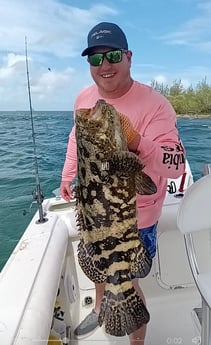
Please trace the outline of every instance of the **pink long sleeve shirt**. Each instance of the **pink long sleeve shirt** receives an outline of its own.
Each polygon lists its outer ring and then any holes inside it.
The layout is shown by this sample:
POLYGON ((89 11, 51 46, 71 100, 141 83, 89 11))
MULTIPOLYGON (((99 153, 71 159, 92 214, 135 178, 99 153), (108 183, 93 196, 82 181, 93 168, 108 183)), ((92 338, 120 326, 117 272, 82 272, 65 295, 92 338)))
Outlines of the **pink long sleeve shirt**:
MULTIPOLYGON (((136 130, 140 133, 141 137, 140 143, 138 149, 139 153, 139 157, 145 166, 144 171, 150 176, 157 186, 157 193, 149 196, 137 194, 137 204, 138 226, 139 229, 150 226, 157 222, 161 214, 162 206, 166 191, 167 185, 167 178, 176 178, 183 174, 185 170, 185 162, 184 149, 178 136, 178 131, 176 125, 176 114, 168 100, 149 86, 134 81, 129 91, 120 98, 110 99, 104 99, 115 107, 117 111, 126 115, 130 120, 136 130)), ((68 181, 71 183, 77 173, 77 152, 75 134, 75 125, 70 133, 65 162, 62 173, 62 181, 68 181)), ((102 99, 102 97, 99 93, 96 85, 93 85, 81 91, 76 100, 74 110, 81 108, 89 108, 93 107, 98 99, 102 99)))

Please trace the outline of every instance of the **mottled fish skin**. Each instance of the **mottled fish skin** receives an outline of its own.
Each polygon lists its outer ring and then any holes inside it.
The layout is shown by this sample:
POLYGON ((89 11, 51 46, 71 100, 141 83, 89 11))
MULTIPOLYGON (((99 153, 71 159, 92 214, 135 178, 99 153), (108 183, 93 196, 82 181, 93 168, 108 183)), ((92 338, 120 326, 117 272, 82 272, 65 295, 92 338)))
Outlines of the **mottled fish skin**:
POLYGON ((78 248, 78 258, 80 266, 86 275, 95 283, 105 282, 105 291, 99 316, 99 325, 104 323, 106 332, 115 336, 122 336, 133 332, 149 321, 150 316, 142 300, 133 287, 131 277, 145 277, 151 269, 152 260, 140 239, 137 229, 136 210, 136 192, 143 194, 152 194, 156 192, 156 187, 151 178, 142 171, 144 167, 136 155, 128 151, 127 144, 119 119, 119 115, 111 105, 100 99, 92 109, 80 109, 76 111, 76 133, 78 164, 78 183, 76 191, 78 223, 80 232, 80 240, 78 248))

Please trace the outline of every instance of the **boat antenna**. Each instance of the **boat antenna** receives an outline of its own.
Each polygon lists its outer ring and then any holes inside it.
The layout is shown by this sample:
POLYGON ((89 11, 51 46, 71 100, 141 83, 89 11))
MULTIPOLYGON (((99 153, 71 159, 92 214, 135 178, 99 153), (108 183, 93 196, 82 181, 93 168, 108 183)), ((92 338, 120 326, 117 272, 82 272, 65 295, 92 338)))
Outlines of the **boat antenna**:
POLYGON ((31 91, 29 73, 28 55, 27 48, 27 38, 25 35, 25 51, 26 65, 27 83, 28 89, 29 103, 30 111, 31 127, 32 131, 33 147, 33 154, 34 158, 35 172, 36 186, 34 191, 33 192, 33 200, 37 202, 38 206, 39 213, 39 217, 38 221, 35 222, 37 223, 43 223, 47 221, 47 218, 44 217, 43 206, 42 208, 42 203, 44 199, 44 195, 41 190, 40 183, 37 154, 36 147, 35 134, 34 127, 33 112, 31 96, 31 91))

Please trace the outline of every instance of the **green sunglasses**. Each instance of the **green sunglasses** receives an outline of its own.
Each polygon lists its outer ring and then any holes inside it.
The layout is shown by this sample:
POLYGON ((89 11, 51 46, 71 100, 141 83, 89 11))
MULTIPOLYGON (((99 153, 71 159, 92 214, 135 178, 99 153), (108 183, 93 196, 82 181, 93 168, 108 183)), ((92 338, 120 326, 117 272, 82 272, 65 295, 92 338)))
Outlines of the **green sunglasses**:
POLYGON ((125 53, 128 51, 124 50, 112 50, 110 51, 109 51, 101 53, 94 53, 88 56, 88 62, 89 62, 91 66, 98 66, 102 65, 105 57, 109 63, 113 64, 121 62, 122 60, 123 53, 125 53))

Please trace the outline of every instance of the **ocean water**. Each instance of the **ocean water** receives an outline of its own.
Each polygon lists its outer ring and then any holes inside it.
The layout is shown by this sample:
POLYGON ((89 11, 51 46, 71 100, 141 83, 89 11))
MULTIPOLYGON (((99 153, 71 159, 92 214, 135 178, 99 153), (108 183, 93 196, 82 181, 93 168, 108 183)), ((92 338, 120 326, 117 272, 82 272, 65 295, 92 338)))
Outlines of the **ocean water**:
MULTIPOLYGON (((2 268, 18 241, 37 208, 36 204, 31 204, 33 200, 32 193, 35 188, 35 170, 32 134, 30 116, 29 112, 17 112, 0 112, 0 212, 0 269, 2 268)), ((46 198, 53 196, 53 190, 59 187, 66 150, 69 132, 73 124, 73 113, 60 111, 38 112, 34 111, 33 114, 35 134, 36 148, 41 189, 46 198)), ((211 118, 207 119, 184 119, 178 118, 178 127, 180 136, 183 141, 195 180, 202 176, 204 164, 211 163, 211 118)))

